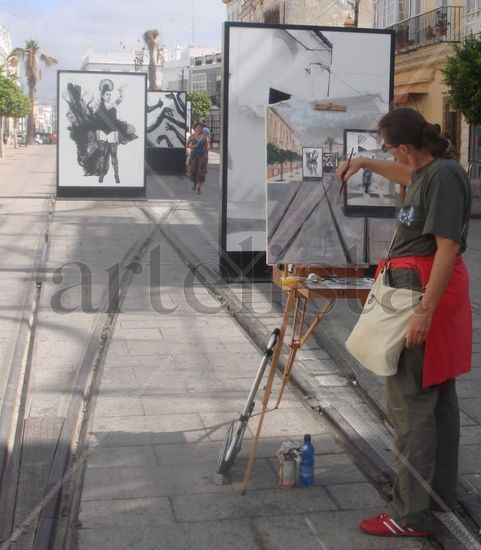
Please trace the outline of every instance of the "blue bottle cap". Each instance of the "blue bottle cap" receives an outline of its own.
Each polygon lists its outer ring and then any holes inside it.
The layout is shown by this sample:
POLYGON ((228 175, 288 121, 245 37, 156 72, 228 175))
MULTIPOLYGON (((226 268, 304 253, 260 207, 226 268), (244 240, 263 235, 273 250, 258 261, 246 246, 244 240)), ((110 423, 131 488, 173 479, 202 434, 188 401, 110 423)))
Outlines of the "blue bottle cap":
POLYGON ((311 441, 311 434, 304 434, 304 441, 309 442, 311 441))

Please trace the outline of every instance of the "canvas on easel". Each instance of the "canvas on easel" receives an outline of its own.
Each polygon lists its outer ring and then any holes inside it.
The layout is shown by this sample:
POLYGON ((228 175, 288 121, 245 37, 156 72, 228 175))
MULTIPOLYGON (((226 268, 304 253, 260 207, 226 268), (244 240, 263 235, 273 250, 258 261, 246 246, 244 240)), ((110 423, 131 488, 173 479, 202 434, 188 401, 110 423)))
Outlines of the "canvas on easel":
MULTIPOLYGON (((304 167, 307 152, 320 151, 328 150, 338 158, 346 154, 345 127, 350 123, 364 129, 366 122, 373 124, 378 116, 378 107, 375 99, 369 96, 353 98, 328 98, 343 109, 320 109, 320 105, 330 105, 327 99, 314 102, 285 101, 266 108, 266 218, 266 260, 269 265, 284 263, 299 265, 311 264, 337 266, 354 265, 366 266, 377 263, 385 254, 385 247, 394 222, 390 220, 367 220, 367 216, 382 210, 382 214, 394 217, 386 207, 372 204, 363 218, 346 216, 345 205, 339 194, 340 185, 334 170, 318 170, 318 177, 307 176, 304 167), (320 147, 309 147, 316 139, 320 147)), ((359 130, 356 136, 368 136, 367 142, 361 139, 371 153, 374 131, 359 130)), ((356 155, 362 154, 361 147, 356 143, 356 155)), ((382 188, 376 179, 375 192, 382 188)), ((391 199, 383 196, 382 201, 391 199)))

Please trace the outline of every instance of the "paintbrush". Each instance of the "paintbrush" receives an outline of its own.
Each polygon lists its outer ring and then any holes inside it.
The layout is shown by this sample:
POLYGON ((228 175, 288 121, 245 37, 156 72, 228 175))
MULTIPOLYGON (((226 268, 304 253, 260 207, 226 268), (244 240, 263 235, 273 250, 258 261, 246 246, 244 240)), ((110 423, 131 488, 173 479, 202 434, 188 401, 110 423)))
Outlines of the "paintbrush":
POLYGON ((354 146, 351 150, 348 160, 347 165, 341 177, 341 187, 340 189, 338 198, 340 198, 344 190, 344 188, 346 184, 345 176, 347 172, 349 169, 351 161, 354 151, 354 146))

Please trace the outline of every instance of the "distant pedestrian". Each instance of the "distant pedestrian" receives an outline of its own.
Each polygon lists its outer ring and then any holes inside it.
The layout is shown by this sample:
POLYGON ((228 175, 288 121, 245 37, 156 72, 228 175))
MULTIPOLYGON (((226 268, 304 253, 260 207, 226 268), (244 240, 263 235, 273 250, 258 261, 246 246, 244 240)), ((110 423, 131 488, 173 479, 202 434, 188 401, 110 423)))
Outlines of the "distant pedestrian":
MULTIPOLYGON (((401 108, 384 115, 379 124, 380 133, 384 141, 383 150, 391 153, 397 162, 363 158, 353 159, 346 172, 346 162, 341 163, 338 172, 346 180, 361 169, 368 169, 404 186, 407 190, 391 250, 391 257, 379 267, 388 267, 389 286, 424 291, 409 321, 406 334, 406 346, 399 359, 397 373, 386 378, 388 414, 395 431, 398 470, 393 489, 392 512, 361 521, 360 528, 366 533, 379 536, 422 537, 432 533, 432 511, 452 511, 456 504, 460 419, 455 383, 456 377, 471 370, 472 336, 471 306, 468 291, 468 274, 461 255, 466 247, 471 197, 469 181, 459 162, 448 154, 448 144, 434 124, 429 124, 415 109, 401 108)), ((373 335, 373 341, 368 345, 375 345, 377 335, 373 335)))
MULTIPOLYGON (((208 146, 208 150, 210 147, 212 135, 210 130, 205 123, 205 119, 202 119, 201 122, 203 126, 202 133, 207 139, 208 146)), ((207 174, 208 160, 209 155, 207 150, 207 156, 206 172, 207 174)))
POLYGON ((363 171, 362 176, 362 184, 364 188, 364 193, 368 195, 372 182, 372 178, 373 174, 371 170, 365 170, 363 171))
POLYGON ((201 119, 200 121, 202 125, 202 133, 208 140, 210 143, 211 136, 211 132, 210 130, 205 123, 205 119, 201 119))
POLYGON ((203 125, 201 122, 197 122, 194 126, 194 132, 189 137, 187 141, 186 147, 189 153, 188 166, 190 176, 193 182, 193 191, 194 191, 200 194, 202 185, 205 179, 207 164, 208 141, 207 137, 203 134, 203 125))

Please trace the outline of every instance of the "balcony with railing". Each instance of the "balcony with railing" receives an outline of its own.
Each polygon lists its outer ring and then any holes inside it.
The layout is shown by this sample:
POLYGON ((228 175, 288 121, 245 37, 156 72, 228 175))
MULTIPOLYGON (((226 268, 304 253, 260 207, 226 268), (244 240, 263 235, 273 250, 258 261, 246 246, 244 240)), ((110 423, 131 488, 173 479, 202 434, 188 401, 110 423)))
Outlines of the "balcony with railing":
POLYGON ((405 20, 398 23, 389 28, 396 30, 395 43, 395 49, 396 53, 400 53, 421 47, 443 42, 460 42, 463 35, 462 31, 463 19, 463 12, 464 8, 461 6, 444 6, 439 8, 405 20))

